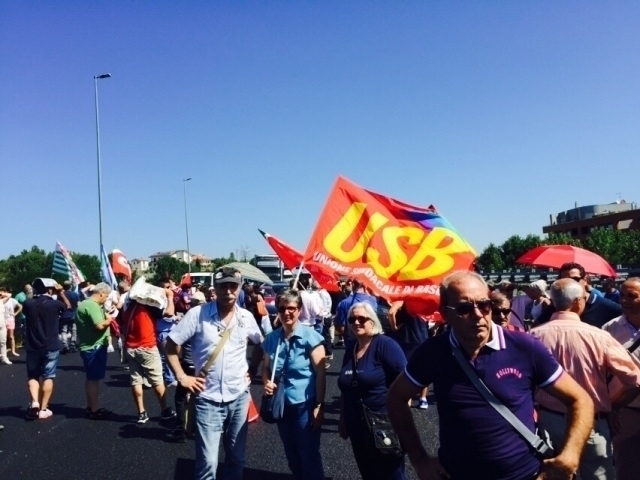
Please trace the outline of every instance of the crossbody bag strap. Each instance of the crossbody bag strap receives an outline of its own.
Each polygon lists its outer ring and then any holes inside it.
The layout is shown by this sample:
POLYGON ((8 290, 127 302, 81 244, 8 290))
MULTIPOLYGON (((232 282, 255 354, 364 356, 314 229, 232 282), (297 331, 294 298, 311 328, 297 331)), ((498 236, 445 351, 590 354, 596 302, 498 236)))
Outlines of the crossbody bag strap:
POLYGON ((538 435, 532 432, 502 403, 495 396, 478 376, 476 372, 463 356, 459 348, 452 346, 453 354, 464 372, 479 392, 485 399, 503 418, 509 422, 524 439, 541 455, 547 458, 553 455, 554 451, 538 435))
POLYGON ((235 327, 235 325, 230 328, 226 329, 223 334, 221 339, 216 346, 210 356, 206 363, 197 375, 201 377, 205 377, 219 356, 222 350, 229 339, 231 334, 235 327))
POLYGON ((637 338, 633 338, 623 344, 623 346, 630 354, 634 352, 639 346, 640 348, 640 336, 637 338))

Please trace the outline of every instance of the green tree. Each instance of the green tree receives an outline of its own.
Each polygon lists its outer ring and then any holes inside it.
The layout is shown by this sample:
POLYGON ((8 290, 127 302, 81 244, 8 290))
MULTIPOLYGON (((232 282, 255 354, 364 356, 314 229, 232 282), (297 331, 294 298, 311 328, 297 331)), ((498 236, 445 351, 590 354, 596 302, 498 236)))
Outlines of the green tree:
POLYGON ((502 257, 505 268, 509 268, 515 266, 518 258, 528 251, 543 244, 543 241, 538 235, 530 234, 523 238, 517 235, 514 235, 508 238, 500 247, 502 253, 502 257))
POLYGON ((544 241, 544 245, 570 245, 578 247, 582 247, 581 241, 573 237, 566 233, 562 233, 558 234, 554 233, 550 233, 544 241))
POLYGON ((625 230, 620 232, 618 245, 620 262, 614 262, 615 264, 619 263, 630 264, 640 264, 640 230, 625 230))
POLYGON ((7 259, 0 261, 0 277, 5 285, 14 293, 21 291, 25 284, 31 284, 36 277, 51 277, 52 273, 53 255, 52 253, 47 254, 45 251, 34 245, 30 250, 24 250, 18 255, 10 255, 7 259))
POLYGON ((159 259, 155 263, 153 276, 148 277, 148 282, 156 282, 165 278, 170 278, 177 282, 179 282, 184 274, 187 273, 189 268, 187 263, 172 257, 167 256, 159 259))
POLYGON ((479 268, 485 270, 500 270, 505 268, 505 266, 502 257, 502 252, 499 247, 498 247, 491 242, 485 249, 478 257, 476 263, 479 268))
POLYGON ((87 280, 93 283, 97 283, 101 281, 101 265, 98 256, 94 255, 84 254, 73 252, 71 255, 74 262, 78 268, 84 275, 87 280))

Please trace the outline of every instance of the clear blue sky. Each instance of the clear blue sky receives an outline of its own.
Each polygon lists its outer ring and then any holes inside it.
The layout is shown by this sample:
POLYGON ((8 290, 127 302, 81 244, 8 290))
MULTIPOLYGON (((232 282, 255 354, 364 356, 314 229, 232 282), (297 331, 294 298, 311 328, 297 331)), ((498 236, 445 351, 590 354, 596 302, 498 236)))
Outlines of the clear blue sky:
POLYGON ((98 213, 93 75, 109 72, 114 76, 99 83, 103 176, 104 247, 122 249, 129 258, 147 256, 157 251, 186 248, 182 178, 189 177, 188 196, 191 251, 218 257, 247 246, 252 254, 271 251, 257 231, 258 227, 303 250, 336 176, 341 174, 364 187, 419 205, 435 204, 478 251, 490 242, 501 243, 512 234, 540 233, 550 214, 579 205, 614 202, 619 191, 627 201, 637 201, 640 172, 640 5, 636 2, 570 2, 280 1, 154 2, 16 1, 0 1, 0 163, 3 172, 0 199, 4 212, 0 259, 35 244, 51 251, 57 239, 74 251, 98 254, 98 213))

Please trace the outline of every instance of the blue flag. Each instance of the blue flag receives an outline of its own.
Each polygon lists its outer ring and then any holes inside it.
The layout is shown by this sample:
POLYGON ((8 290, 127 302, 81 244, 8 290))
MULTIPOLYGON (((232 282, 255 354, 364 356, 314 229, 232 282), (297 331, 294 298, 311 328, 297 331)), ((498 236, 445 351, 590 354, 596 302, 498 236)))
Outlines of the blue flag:
POLYGON ((117 289, 117 280, 113 271, 113 270, 103 246, 101 244, 101 275, 103 282, 109 284, 113 289, 117 289))

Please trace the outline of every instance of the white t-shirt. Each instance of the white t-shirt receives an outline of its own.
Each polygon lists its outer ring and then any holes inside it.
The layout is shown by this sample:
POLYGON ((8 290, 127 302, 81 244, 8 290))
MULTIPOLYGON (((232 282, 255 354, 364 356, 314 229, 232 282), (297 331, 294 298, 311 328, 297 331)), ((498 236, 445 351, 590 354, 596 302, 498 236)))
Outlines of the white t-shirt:
POLYGON ((195 369, 197 373, 203 368, 227 328, 233 328, 232 332, 222 351, 207 374, 205 388, 199 395, 215 402, 227 402, 235 400, 247 389, 248 385, 246 375, 248 368, 246 357, 247 339, 257 344, 261 343, 263 339, 259 328, 254 317, 248 310, 235 306, 233 318, 227 327, 221 322, 217 310, 217 302, 211 302, 191 308, 182 319, 170 332, 169 336, 177 345, 181 345, 190 340, 195 369))
POLYGON ((319 296, 322 303, 323 308, 320 317, 323 319, 329 317, 331 314, 332 300, 330 295, 325 289, 321 289, 316 292, 319 296))
POLYGON ((299 317, 299 322, 304 325, 310 326, 314 326, 316 322, 316 318, 320 316, 323 309, 322 301, 317 292, 313 292, 302 290, 300 294, 302 301, 302 308, 299 317))
POLYGON ((118 304, 120 300, 120 296, 118 290, 112 290, 109 294, 104 304, 104 310, 106 314, 113 318, 117 317, 119 312, 117 308, 115 308, 118 304), (115 309, 112 311, 110 310, 115 309))
MULTIPOLYGON (((4 301, 4 306, 3 310, 4 314, 4 318, 5 320, 9 320, 13 318, 16 306, 19 305, 19 302, 13 298, 9 298, 4 301)), ((0 304, 2 304, 2 301, 0 301, 0 304)))

